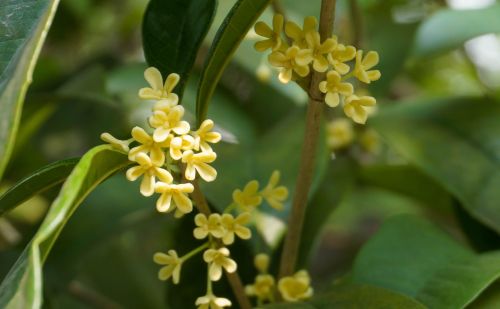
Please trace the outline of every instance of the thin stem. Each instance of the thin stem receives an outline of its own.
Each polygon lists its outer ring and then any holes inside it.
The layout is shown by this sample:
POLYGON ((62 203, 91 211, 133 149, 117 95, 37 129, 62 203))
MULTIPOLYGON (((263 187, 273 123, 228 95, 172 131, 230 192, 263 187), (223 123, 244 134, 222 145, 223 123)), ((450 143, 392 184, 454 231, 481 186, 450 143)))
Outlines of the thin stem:
MULTIPOLYGON (((296 182, 294 200, 293 198, 292 208, 288 223, 288 231, 285 238, 280 267, 280 277, 292 275, 295 270, 306 207, 312 179, 320 126, 322 113, 324 96, 319 90, 318 84, 324 79, 324 73, 313 72, 308 92, 309 98, 306 119, 306 125, 304 141, 301 156, 301 164, 299 170, 299 174, 296 182)), ((335 13, 336 0, 322 0, 319 31, 322 42, 332 35, 335 13)))
POLYGON ((182 262, 184 262, 190 258, 203 250, 209 246, 210 242, 207 242, 194 249, 188 253, 181 257, 182 262))
POLYGON ((351 21, 353 28, 354 35, 353 36, 353 43, 355 47, 361 49, 363 41, 364 32, 363 31, 363 21, 361 11, 358 2, 358 0, 351 0, 349 1, 350 9, 351 21))
MULTIPOLYGON (((237 271, 236 272, 230 273, 225 272, 227 278, 241 309, 251 309, 252 307, 250 301, 245 293, 243 284, 239 275, 237 271)), ((205 197, 200 188, 196 180, 192 182, 194 189, 192 196, 196 206, 199 211, 204 214, 208 217, 211 213, 210 208, 205 197)))

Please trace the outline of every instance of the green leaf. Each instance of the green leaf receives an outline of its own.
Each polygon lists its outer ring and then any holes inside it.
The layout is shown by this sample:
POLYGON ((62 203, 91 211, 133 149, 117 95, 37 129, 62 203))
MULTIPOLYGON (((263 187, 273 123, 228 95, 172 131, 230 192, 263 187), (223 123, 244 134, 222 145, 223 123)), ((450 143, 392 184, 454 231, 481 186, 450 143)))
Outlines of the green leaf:
POLYGON ((424 309, 426 307, 415 300, 398 293, 378 287, 361 284, 346 284, 334 288, 326 294, 320 294, 313 297, 310 301, 299 303, 288 303, 265 306, 265 308, 269 308, 305 309, 321 309, 340 308, 345 309, 368 308, 401 309, 399 308, 412 309, 424 309))
POLYGON ((356 283, 371 284, 399 292, 416 299, 430 308, 463 308, 474 300, 490 285, 500 277, 500 252, 477 255, 457 242, 425 220, 415 216, 403 215, 388 220, 371 240, 363 247, 355 261, 351 280, 356 283))
POLYGON ((39 54, 57 7, 59 0, 41 0, 36 2, 25 0, 7 0, 0 3, 0 107, 0 179, 1 179, 14 147, 14 140, 18 130, 23 102, 28 87, 31 82, 33 71, 39 54))
POLYGON ((37 194, 49 189, 58 184, 62 183, 68 176, 80 159, 69 159, 52 163, 39 169, 32 174, 26 177, 17 183, 0 196, 0 216, 37 194))
POLYGON ((395 107, 386 109, 379 117, 374 118, 372 124, 391 146, 395 148, 404 158, 435 180, 449 192, 455 196, 472 216, 496 231, 500 233, 500 209, 497 204, 500 199, 500 153, 498 146, 498 137, 500 133, 500 104, 489 99, 457 98, 450 98, 403 104, 399 104, 395 107))
POLYGON ((500 20, 498 17, 500 14, 500 3, 487 8, 468 10, 458 10, 446 9, 438 11, 421 25, 418 31, 414 45, 414 54, 419 57, 429 56, 454 49, 460 47, 468 40, 481 35, 491 33, 500 33, 500 20))
POLYGON ((211 0, 200 1, 196 0, 151 0, 144 15, 142 31, 143 37, 143 46, 146 59, 149 65, 158 68, 165 78, 169 73, 176 73, 180 75, 181 79, 176 92, 181 96, 186 82, 192 69, 197 54, 201 44, 209 29, 213 19, 217 5, 217 0, 211 0))
POLYGON ((331 213, 336 210, 342 200, 354 184, 356 172, 356 165, 351 159, 344 157, 339 157, 329 164, 328 169, 324 178, 316 193, 314 195, 306 211, 304 222, 304 226, 301 238, 299 254, 299 267, 306 267, 308 259, 311 254, 311 250, 317 245, 318 236, 322 230, 325 224, 330 217, 331 213))
POLYGON ((42 266, 59 234, 71 216, 84 199, 95 187, 117 171, 128 165, 129 161, 125 155, 114 150, 109 145, 104 145, 93 148, 82 157, 64 184, 59 195, 53 203, 45 219, 32 240, 0 286, 0 308, 40 308, 42 301, 42 266))
POLYGON ((218 31, 210 49, 206 60, 204 66, 199 84, 196 108, 197 122, 201 123, 206 117, 210 100, 223 71, 229 62, 233 54, 249 30, 270 2, 272 0, 239 0, 231 10, 218 31))

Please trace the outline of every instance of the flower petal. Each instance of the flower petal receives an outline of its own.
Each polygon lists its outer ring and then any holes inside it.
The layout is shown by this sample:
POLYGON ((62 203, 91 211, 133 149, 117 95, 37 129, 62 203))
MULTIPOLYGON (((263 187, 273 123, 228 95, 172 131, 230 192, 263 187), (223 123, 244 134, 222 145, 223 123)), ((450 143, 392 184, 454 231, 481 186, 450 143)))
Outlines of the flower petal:
POLYGON ((157 68, 153 67, 150 67, 145 70, 144 75, 145 80, 148 82, 153 90, 161 90, 163 87, 163 81, 162 76, 160 72, 157 68))

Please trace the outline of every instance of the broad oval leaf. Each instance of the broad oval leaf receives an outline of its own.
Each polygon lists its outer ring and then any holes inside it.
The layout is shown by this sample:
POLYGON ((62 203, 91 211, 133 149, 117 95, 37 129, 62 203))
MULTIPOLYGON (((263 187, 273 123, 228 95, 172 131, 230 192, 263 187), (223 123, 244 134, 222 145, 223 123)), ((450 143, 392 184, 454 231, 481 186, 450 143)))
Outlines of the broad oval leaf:
POLYGON ((144 15, 142 31, 143 37, 143 46, 146 59, 149 65, 158 68, 164 77, 171 73, 175 73, 179 74, 181 78, 176 93, 181 96, 186 82, 192 69, 197 54, 200 46, 209 29, 213 19, 217 5, 217 0, 206 0, 202 1, 196 0, 151 0, 144 15))
POLYGON ((500 278, 500 251, 478 255, 463 246, 422 218, 408 215, 401 215, 388 220, 377 233, 361 250, 355 261, 351 280, 356 283, 371 284, 395 291, 416 299, 430 308, 463 308, 472 302, 496 280, 500 278))
POLYGON ((73 213, 87 195, 98 185, 114 173, 130 164, 126 155, 116 151, 107 145, 94 147, 82 157, 64 184, 58 196, 52 204, 46 217, 30 243, 4 280, 0 286, 0 308, 40 308, 42 303, 42 289, 43 283, 42 266, 59 234, 73 213))
POLYGON ((32 74, 40 51, 54 16, 59 0, 40 0, 35 2, 26 0, 5 0, 0 3, 0 122, 0 179, 1 179, 14 147, 14 140, 18 129, 24 97, 32 78, 32 74))
POLYGON ((232 55, 256 20, 271 1, 272 0, 239 0, 231 10, 218 31, 207 56, 199 83, 196 107, 196 114, 198 124, 202 122, 206 117, 210 100, 223 71, 230 60, 232 55))
POLYGON ((445 9, 437 12, 422 24, 418 30, 414 45, 414 54, 419 57, 428 56, 451 50, 459 47, 468 40, 481 35, 491 33, 500 33, 500 4, 497 4, 483 9, 463 10, 459 10, 445 9))
POLYGON ((50 188, 63 182, 68 176, 80 159, 68 159, 55 162, 41 168, 17 183, 0 196, 0 216, 37 194, 41 193, 50 188))
POLYGON ((488 98, 449 98, 419 102, 400 104, 392 108, 388 108, 373 120, 372 124, 391 146, 395 148, 402 156, 436 181, 459 200, 466 210, 474 217, 500 234, 500 209, 497 204, 500 198, 500 152, 498 135, 500 137, 500 104, 488 98))

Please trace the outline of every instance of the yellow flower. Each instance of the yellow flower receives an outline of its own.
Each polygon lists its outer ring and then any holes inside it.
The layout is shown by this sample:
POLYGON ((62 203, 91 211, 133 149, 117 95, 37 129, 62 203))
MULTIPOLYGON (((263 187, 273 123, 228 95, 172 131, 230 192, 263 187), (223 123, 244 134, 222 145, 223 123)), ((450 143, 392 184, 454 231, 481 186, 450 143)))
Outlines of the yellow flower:
POLYGON ((341 149, 349 145, 353 142, 354 138, 354 132, 352 124, 349 120, 345 119, 337 119, 327 124, 327 143, 329 147, 333 150, 341 149))
POLYGON ((278 287, 282 297, 286 301, 291 302, 295 302, 303 300, 310 298, 313 294, 313 290, 310 284, 310 278, 306 270, 301 270, 292 276, 284 277, 279 280, 278 287))
POLYGON ((132 167, 127 170, 126 174, 127 180, 134 181, 142 175, 144 175, 140 186, 140 192, 145 196, 151 196, 154 192, 155 182, 157 177, 163 182, 167 183, 171 183, 173 179, 172 175, 166 170, 154 165, 152 161, 145 153, 139 153, 134 157, 134 161, 140 165, 132 167))
POLYGON ((347 97, 344 104, 344 112, 346 115, 354 120, 354 122, 361 124, 365 124, 368 116, 368 112, 367 107, 375 106, 376 102, 375 98, 369 96, 365 96, 359 97, 355 95, 350 95, 352 96, 347 97))
POLYGON ((282 68, 279 74, 279 80, 283 83, 287 83, 292 80, 293 72, 297 73, 299 76, 304 77, 309 74, 310 70, 308 65, 313 59, 311 50, 307 49, 301 49, 296 46, 292 46, 287 49, 284 53, 280 51, 274 51, 268 56, 268 60, 271 65, 282 68))
POLYGON ((191 150, 194 148, 195 144, 195 139, 191 136, 186 134, 181 136, 173 137, 171 134, 167 140, 169 143, 169 152, 171 157, 175 160, 180 160, 182 157, 183 152, 181 151, 191 150))
POLYGON ((195 223, 197 226, 193 232, 195 238, 200 240, 205 238, 209 235, 218 238, 222 238, 224 235, 224 230, 221 225, 221 216, 218 214, 211 214, 207 219, 206 215, 200 213, 195 216, 195 223))
POLYGON ((194 137, 195 141, 194 149, 198 151, 200 149, 205 152, 209 152, 213 150, 208 143, 212 143, 215 144, 221 140, 221 133, 210 131, 214 128, 214 123, 211 119, 207 119, 202 122, 198 130, 191 133, 194 137))
POLYGON ((358 78, 360 81, 368 84, 379 79, 381 76, 380 70, 369 70, 378 64, 379 60, 379 56, 377 52, 373 51, 368 52, 366 56, 363 59, 363 50, 358 50, 356 56, 356 61, 354 71, 354 76, 358 78))
POLYGON ((307 16, 309 17, 305 17, 303 24, 303 30, 295 23, 291 21, 287 21, 285 25, 285 32, 287 36, 293 39, 295 45, 302 49, 306 48, 308 47, 307 42, 305 36, 308 32, 312 32, 316 31, 317 23, 316 17, 311 16, 307 16))
POLYGON ((162 111, 166 114, 168 114, 173 107, 177 105, 177 102, 173 102, 165 99, 161 99, 154 104, 153 108, 153 112, 156 111, 162 111))
POLYGON ((131 140, 120 140, 112 136, 110 133, 105 132, 100 135, 101 140, 105 141, 103 142, 109 143, 112 147, 116 149, 124 152, 128 152, 129 150, 129 145, 131 142, 131 140))
POLYGON ((345 96, 349 96, 353 94, 353 88, 352 84, 348 83, 342 83, 340 74, 336 71, 332 71, 327 72, 326 80, 319 83, 319 89, 322 93, 326 93, 325 99, 325 103, 330 107, 334 107, 338 106, 340 102, 340 98, 339 94, 345 96))
POLYGON ((250 209, 259 206, 262 202, 262 198, 258 192, 259 185, 258 181, 255 180, 248 182, 242 191, 238 189, 234 190, 232 196, 233 200, 236 204, 244 209, 250 209))
POLYGON ((254 284, 245 286, 245 293, 249 296, 256 296, 260 301, 273 300, 273 294, 275 285, 275 281, 272 275, 266 274, 261 274, 256 276, 254 284))
POLYGON ((237 266, 236 262, 229 257, 230 252, 227 248, 223 247, 218 249, 209 249, 204 252, 203 257, 204 261, 209 264, 209 276, 211 281, 217 281, 221 278, 222 274, 223 267, 228 273, 232 273, 236 271, 237 266))
POLYGON ((133 139, 141 144, 141 145, 135 147, 130 150, 128 154, 129 160, 133 161, 136 155, 140 153, 150 154, 150 158, 154 165, 158 166, 162 166, 165 161, 165 154, 162 148, 168 147, 168 143, 163 142, 161 143, 156 143, 150 135, 146 133, 146 131, 140 127, 135 126, 132 130, 132 135, 133 139))
MULTIPOLYGON (((356 48, 352 46, 346 46, 342 44, 337 44, 336 48, 329 54, 328 54, 327 58, 329 62, 339 74, 344 75, 348 73, 350 69, 349 65, 344 63, 353 59, 356 55, 356 48)), ((338 40, 334 35, 333 40, 338 40)))
POLYGON ((273 18, 273 30, 265 23, 260 21, 256 23, 254 28, 256 33, 261 36, 267 38, 267 39, 255 43, 255 49, 260 52, 264 52, 266 50, 270 48, 274 51, 278 50, 284 43, 281 37, 281 33, 283 29, 284 20, 283 16, 279 14, 275 14, 273 18))
POLYGON ((224 230, 224 234, 222 240, 225 245, 229 245, 234 242, 235 234, 240 238, 245 240, 251 238, 251 230, 244 225, 249 222, 251 218, 251 214, 248 212, 244 212, 235 218, 230 214, 223 214, 221 220, 221 224, 224 230))
POLYGON ((272 72, 270 67, 265 62, 261 62, 257 68, 255 72, 256 74, 256 76, 260 82, 264 83, 268 83, 269 82, 272 75, 272 72))
POLYGON ((153 259, 155 263, 162 265, 167 265, 160 269, 158 275, 159 279, 163 281, 167 280, 171 277, 174 284, 178 284, 180 280, 180 275, 182 264, 182 259, 179 258, 175 250, 169 250, 167 254, 158 252, 154 254, 153 259))
POLYGON ((180 79, 179 75, 175 73, 170 73, 163 84, 162 76, 159 70, 154 67, 150 67, 145 70, 144 74, 145 80, 149 83, 151 87, 143 88, 139 90, 139 97, 143 99, 152 100, 160 100, 164 99, 173 104, 177 104, 178 100, 178 96, 174 93, 172 91, 178 83, 180 79))
POLYGON ((282 210, 284 206, 283 207, 283 202, 287 199, 288 195, 288 189, 284 186, 277 186, 279 182, 280 178, 280 172, 276 169, 272 174, 267 185, 261 192, 261 194, 270 206, 278 210, 282 210))
POLYGON ((372 129, 368 129, 360 136, 359 141, 360 144, 363 149, 364 150, 372 154, 376 154, 380 152, 381 148, 381 144, 380 137, 378 133, 372 129))
POLYGON ((156 207, 159 212, 166 212, 171 210, 172 200, 173 198, 174 205, 182 214, 186 214, 191 212, 193 208, 192 202, 189 198, 187 194, 192 193, 194 189, 193 185, 189 183, 181 184, 171 184, 163 182, 158 182, 155 186, 155 192, 161 194, 157 202, 156 207))
POLYGON ((168 114, 162 111, 154 111, 152 116, 149 119, 149 124, 155 129, 153 134, 153 138, 155 142, 161 142, 165 141, 168 137, 171 131, 172 131, 179 135, 183 135, 188 133, 190 129, 189 123, 182 120, 184 113, 184 109, 181 105, 176 105, 170 110, 168 114))
POLYGON ((254 259, 254 264, 257 270, 262 273, 267 273, 270 262, 270 260, 269 255, 262 253, 258 254, 257 254, 254 259))
POLYGON ((337 43, 333 38, 326 39, 322 44, 319 32, 315 31, 306 33, 305 38, 307 42, 308 48, 312 51, 313 63, 313 67, 315 71, 320 72, 324 72, 329 68, 329 63, 325 56, 325 55, 330 53, 336 48, 337 43))
POLYGON ((217 171, 206 163, 212 163, 216 158, 216 152, 203 152, 194 154, 192 150, 188 150, 183 153, 182 160, 183 163, 186 163, 185 175, 186 179, 190 180, 194 180, 196 176, 197 171, 201 178, 208 182, 214 181, 217 175, 217 171))
POLYGON ((221 309, 225 307, 229 307, 232 305, 231 301, 225 298, 221 298, 217 297, 211 293, 207 293, 207 295, 203 296, 197 298, 195 305, 199 307, 196 309, 221 309))

